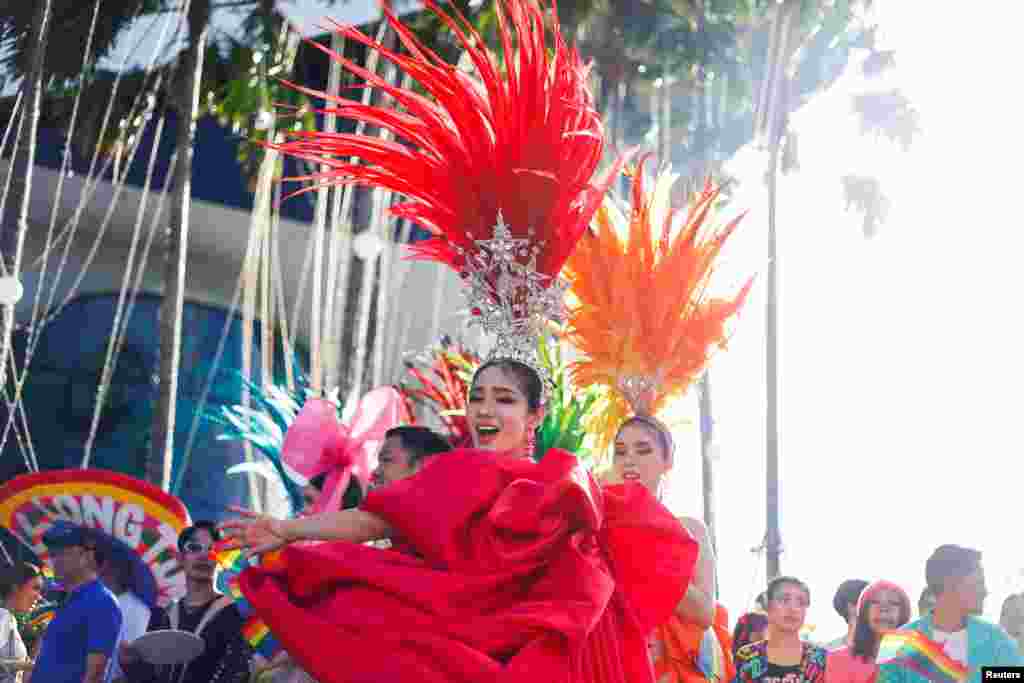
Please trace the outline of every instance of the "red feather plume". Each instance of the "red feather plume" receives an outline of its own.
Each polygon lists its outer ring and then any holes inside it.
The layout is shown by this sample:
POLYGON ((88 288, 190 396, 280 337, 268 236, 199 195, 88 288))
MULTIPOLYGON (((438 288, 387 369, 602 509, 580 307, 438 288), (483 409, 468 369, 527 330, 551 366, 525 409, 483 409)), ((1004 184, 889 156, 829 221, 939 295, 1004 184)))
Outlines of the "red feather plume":
POLYGON ((603 153, 603 129, 586 82, 589 70, 560 34, 557 16, 545 0, 498 0, 499 34, 504 54, 502 63, 463 16, 448 16, 433 0, 425 4, 447 24, 475 67, 479 81, 426 48, 385 5, 383 11, 405 51, 391 51, 355 28, 335 25, 341 34, 374 50, 409 75, 428 96, 393 85, 321 44, 316 46, 375 89, 391 97, 392 105, 370 106, 299 86, 291 86, 328 104, 320 111, 390 130, 396 140, 344 133, 292 132, 288 141, 275 147, 284 153, 325 165, 329 170, 299 179, 327 185, 362 184, 383 188, 405 196, 407 201, 392 208, 393 215, 409 219, 432 232, 434 237, 411 247, 413 257, 441 262, 459 270, 465 254, 479 252, 474 240, 490 239, 500 209, 515 238, 530 238, 541 245, 536 271, 551 276, 557 275, 596 211, 607 188, 590 182, 603 153), (546 50, 547 24, 551 24, 553 51, 546 50))

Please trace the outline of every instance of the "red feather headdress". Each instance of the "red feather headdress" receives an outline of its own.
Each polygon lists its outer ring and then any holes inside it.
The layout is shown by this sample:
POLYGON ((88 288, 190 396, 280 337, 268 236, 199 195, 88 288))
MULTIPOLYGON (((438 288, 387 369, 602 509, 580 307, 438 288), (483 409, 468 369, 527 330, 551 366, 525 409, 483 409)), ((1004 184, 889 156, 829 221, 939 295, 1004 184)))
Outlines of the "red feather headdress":
POLYGON ((299 179, 316 181, 310 189, 327 184, 366 184, 390 190, 408 199, 390 210, 432 231, 433 238, 411 247, 413 257, 441 262, 457 270, 467 281, 472 310, 486 331, 498 334, 498 352, 510 357, 534 353, 542 318, 560 318, 563 289, 558 280, 559 272, 602 201, 607 185, 590 182, 603 153, 603 128, 587 85, 588 69, 560 35, 557 17, 544 0, 497 0, 502 59, 492 54, 465 17, 448 15, 432 0, 425 3, 452 31, 474 67, 478 79, 448 63, 424 45, 384 6, 383 11, 405 51, 392 51, 353 27, 336 26, 343 35, 375 50, 411 77, 427 95, 396 86, 324 46, 317 46, 372 87, 389 96, 394 105, 371 106, 298 86, 293 87, 328 104, 322 111, 390 130, 395 140, 349 133, 295 132, 278 150, 326 166, 327 171, 299 179), (553 44, 549 53, 546 40, 550 32, 553 44))

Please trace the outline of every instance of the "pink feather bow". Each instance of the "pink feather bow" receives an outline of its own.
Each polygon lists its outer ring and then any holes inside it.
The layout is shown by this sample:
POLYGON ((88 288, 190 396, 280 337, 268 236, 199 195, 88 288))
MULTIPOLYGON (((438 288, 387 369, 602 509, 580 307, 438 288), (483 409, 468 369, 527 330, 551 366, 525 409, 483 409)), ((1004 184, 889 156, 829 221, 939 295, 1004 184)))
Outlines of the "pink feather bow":
POLYGON ((404 411, 400 395, 393 387, 381 387, 370 392, 360 400, 348 424, 339 422, 335 405, 323 399, 309 399, 287 431, 282 448, 282 460, 288 473, 300 481, 306 481, 326 472, 327 476, 322 491, 313 508, 314 514, 327 510, 338 510, 352 476, 357 478, 365 494, 372 474, 372 461, 387 431, 400 423, 404 411))

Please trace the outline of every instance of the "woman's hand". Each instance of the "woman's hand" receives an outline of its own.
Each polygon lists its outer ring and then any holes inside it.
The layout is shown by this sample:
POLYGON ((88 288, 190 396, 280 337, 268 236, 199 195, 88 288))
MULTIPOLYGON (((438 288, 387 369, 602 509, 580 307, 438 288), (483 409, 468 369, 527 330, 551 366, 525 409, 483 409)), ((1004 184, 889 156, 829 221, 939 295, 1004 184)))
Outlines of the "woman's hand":
POLYGON ((20 660, 4 658, 0 658, 0 671, 7 673, 15 673, 21 671, 30 671, 33 667, 33 662, 28 659, 20 660))
POLYGON ((130 642, 123 642, 120 646, 117 652, 118 660, 122 669, 129 668, 133 666, 141 660, 138 649, 130 642))
POLYGON ((252 512, 236 506, 231 506, 231 510, 244 518, 231 520, 221 523, 220 528, 225 537, 221 547, 225 549, 239 549, 249 554, 257 554, 273 551, 286 545, 291 541, 286 532, 283 520, 252 512))

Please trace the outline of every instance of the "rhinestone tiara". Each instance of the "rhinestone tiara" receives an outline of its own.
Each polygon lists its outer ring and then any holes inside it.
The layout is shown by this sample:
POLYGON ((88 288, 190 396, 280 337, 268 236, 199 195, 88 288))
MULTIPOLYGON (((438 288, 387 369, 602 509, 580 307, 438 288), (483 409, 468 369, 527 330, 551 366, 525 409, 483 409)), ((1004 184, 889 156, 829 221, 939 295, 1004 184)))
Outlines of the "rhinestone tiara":
POLYGON ((478 248, 475 254, 456 248, 463 260, 459 273, 465 285, 465 293, 472 315, 468 324, 480 326, 483 331, 496 337, 496 343, 484 362, 502 359, 516 360, 536 371, 546 389, 552 384, 552 376, 538 356, 538 342, 548 322, 564 323, 569 314, 563 298, 570 284, 563 278, 537 272, 537 258, 545 246, 545 241, 535 241, 533 228, 528 229, 526 238, 515 238, 500 209, 491 239, 473 241, 478 248))

